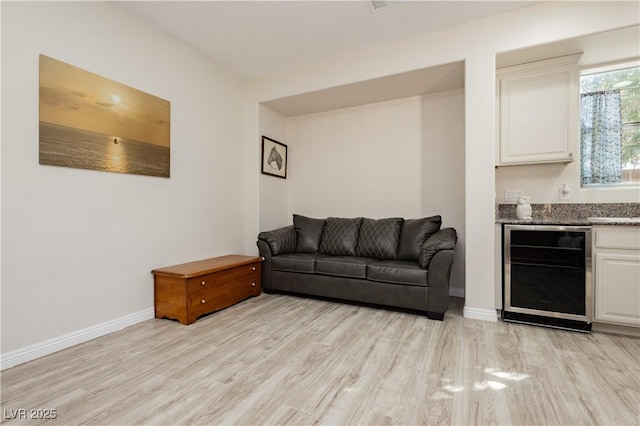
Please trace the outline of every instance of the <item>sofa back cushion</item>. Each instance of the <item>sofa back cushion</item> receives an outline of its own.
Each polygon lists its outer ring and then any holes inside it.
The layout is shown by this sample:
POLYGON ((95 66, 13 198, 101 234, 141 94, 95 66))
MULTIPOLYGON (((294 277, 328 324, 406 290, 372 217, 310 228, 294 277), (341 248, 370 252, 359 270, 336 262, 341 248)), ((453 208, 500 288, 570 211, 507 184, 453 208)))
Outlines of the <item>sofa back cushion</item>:
POLYGON ((441 215, 417 219, 406 219, 402 224, 400 235, 400 239, 397 259, 402 260, 409 260, 418 261, 421 248, 426 240, 432 235, 440 229, 441 223, 441 215))
POLYGON ((360 230, 357 248, 357 255, 363 257, 369 257, 381 260, 391 260, 396 259, 400 237, 400 231, 403 219, 399 218, 372 219, 364 218, 360 230))
POLYGON ((362 218, 340 218, 328 217, 326 221, 318 253, 336 256, 356 256, 356 250, 360 228, 362 223, 362 218))
POLYGON ((314 253, 318 252, 325 224, 325 219, 319 219, 311 218, 295 214, 293 216, 293 223, 295 228, 297 239, 296 248, 296 252, 301 253, 314 253))

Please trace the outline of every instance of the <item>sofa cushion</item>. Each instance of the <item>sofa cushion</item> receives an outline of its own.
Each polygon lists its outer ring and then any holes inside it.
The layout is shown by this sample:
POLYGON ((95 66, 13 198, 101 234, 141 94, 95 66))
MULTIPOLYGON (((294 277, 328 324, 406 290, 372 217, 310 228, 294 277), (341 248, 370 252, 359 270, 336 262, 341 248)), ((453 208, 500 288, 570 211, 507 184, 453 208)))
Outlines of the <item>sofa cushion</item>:
POLYGON ((291 253, 295 251, 296 245, 296 234, 293 226, 288 226, 271 231, 259 232, 258 239, 266 242, 269 246, 273 256, 284 253, 291 253))
POLYGON ((319 249, 319 253, 334 256, 356 256, 356 249, 360 227, 362 222, 362 218, 339 218, 329 217, 326 221, 319 249))
POLYGON ((400 235, 400 231, 403 220, 402 218, 370 219, 364 218, 359 233, 357 249, 357 255, 363 257, 369 257, 379 259, 395 259, 397 255, 398 246, 400 235))
POLYGON ((297 237, 296 252, 301 253, 316 253, 319 248, 322 235, 325 225, 325 219, 320 219, 310 218, 305 216, 294 214, 293 217, 293 222, 297 237))
POLYGON ((420 267, 419 263, 414 261, 398 260, 384 260, 368 264, 367 267, 367 280, 397 284, 420 286, 427 286, 427 270, 420 267))
POLYGON ((397 259, 402 260, 409 260, 418 261, 421 249, 425 241, 432 235, 440 229, 441 223, 441 215, 417 219, 406 219, 402 224, 400 235, 400 239, 397 259))
POLYGON ((420 266, 423 268, 428 268, 432 258, 438 251, 445 250, 453 250, 457 239, 456 231, 452 228, 446 228, 439 231, 427 240, 421 249, 419 259, 420 266))
POLYGON ((366 278, 367 265, 372 262, 378 261, 376 259, 346 256, 326 256, 321 257, 317 257, 315 267, 316 273, 335 276, 355 278, 366 278))
POLYGON ((288 254, 284 254, 272 257, 271 263, 273 270, 292 272, 313 273, 315 266, 315 255, 306 253, 292 253, 288 254))

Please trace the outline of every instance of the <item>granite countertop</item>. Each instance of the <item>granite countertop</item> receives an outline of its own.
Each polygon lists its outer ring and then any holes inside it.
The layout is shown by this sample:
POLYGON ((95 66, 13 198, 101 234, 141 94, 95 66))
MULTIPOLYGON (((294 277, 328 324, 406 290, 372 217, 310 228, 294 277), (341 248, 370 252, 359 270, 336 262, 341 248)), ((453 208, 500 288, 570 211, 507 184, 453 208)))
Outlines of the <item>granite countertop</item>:
POLYGON ((533 218, 532 220, 528 220, 513 218, 498 218, 495 223, 504 224, 543 225, 563 225, 584 226, 603 225, 608 226, 612 225, 623 226, 640 226, 640 220, 637 218, 609 218, 605 221, 593 220, 586 218, 533 218))
POLYGON ((560 203, 556 204, 531 204, 533 220, 516 219, 516 204, 496 204, 496 223, 501 224, 559 225, 592 226, 596 225, 615 226, 640 226, 640 203, 587 203, 579 204, 560 203))
POLYGON ((592 225, 589 221, 585 220, 566 218, 535 218, 531 220, 527 220, 514 218, 498 218, 495 223, 506 224, 511 224, 534 225, 565 225, 586 226, 590 226, 592 225))

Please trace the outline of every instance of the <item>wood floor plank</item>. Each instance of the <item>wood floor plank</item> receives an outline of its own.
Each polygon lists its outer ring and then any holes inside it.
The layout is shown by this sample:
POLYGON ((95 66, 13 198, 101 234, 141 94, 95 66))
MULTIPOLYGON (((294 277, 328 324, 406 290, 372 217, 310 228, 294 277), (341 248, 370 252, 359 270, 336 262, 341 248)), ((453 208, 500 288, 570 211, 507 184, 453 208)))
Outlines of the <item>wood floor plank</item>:
POLYGON ((207 316, 188 326, 169 320, 154 319, 1 372, 2 424, 92 425, 96 424, 247 425, 301 425, 305 424, 402 425, 480 424, 520 425, 640 425, 640 339, 601 333, 585 334, 503 322, 491 323, 462 318, 463 301, 454 298, 442 323, 412 313, 282 295, 262 295, 207 316), (17 409, 55 409, 58 417, 52 420, 16 418, 17 409))

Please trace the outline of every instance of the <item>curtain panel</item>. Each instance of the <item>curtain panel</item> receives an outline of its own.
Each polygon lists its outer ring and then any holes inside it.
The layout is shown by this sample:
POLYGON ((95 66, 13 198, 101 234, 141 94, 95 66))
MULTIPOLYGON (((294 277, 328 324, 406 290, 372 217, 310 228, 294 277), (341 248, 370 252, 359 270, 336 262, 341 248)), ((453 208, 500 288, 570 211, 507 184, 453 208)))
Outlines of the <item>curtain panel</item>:
POLYGON ((611 90, 581 94, 581 177, 582 185, 597 184, 607 184, 618 183, 622 181, 622 166, 621 161, 622 135, 621 95, 619 90, 611 90))

